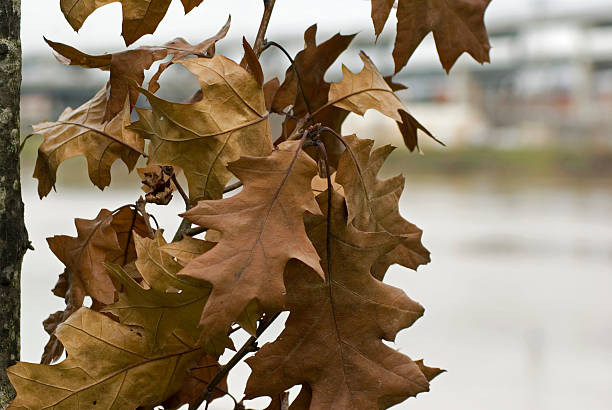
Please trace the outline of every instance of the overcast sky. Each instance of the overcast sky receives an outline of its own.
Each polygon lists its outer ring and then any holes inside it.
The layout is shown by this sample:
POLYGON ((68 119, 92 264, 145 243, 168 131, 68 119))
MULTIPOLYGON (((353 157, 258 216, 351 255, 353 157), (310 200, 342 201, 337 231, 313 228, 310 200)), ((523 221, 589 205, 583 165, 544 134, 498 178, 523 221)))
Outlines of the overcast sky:
MULTIPOLYGON (((85 51, 114 51, 122 49, 124 45, 120 36, 121 28, 121 6, 117 2, 98 9, 86 21, 79 34, 75 33, 61 14, 58 0, 22 0, 22 43, 25 54, 37 53, 48 49, 42 39, 43 35, 52 40, 67 43, 85 51)), ((180 36, 192 41, 198 41, 216 32, 225 21, 228 14, 232 14, 232 26, 226 42, 238 41, 243 34, 252 40, 257 30, 262 8, 262 0, 206 0, 185 17, 180 0, 174 0, 167 14, 154 35, 143 36, 135 45, 155 45, 180 36)), ((279 39, 287 35, 301 33, 314 22, 318 22, 320 33, 326 34, 339 31, 343 33, 360 32, 370 37, 373 30, 370 18, 370 0, 277 0, 267 37, 279 39)), ((511 18, 523 18, 542 9, 570 12, 605 6, 612 8, 612 0, 590 0, 579 2, 572 0, 493 0, 486 14, 489 21, 511 18)), ((385 33, 394 34, 394 17, 385 26, 385 33)))

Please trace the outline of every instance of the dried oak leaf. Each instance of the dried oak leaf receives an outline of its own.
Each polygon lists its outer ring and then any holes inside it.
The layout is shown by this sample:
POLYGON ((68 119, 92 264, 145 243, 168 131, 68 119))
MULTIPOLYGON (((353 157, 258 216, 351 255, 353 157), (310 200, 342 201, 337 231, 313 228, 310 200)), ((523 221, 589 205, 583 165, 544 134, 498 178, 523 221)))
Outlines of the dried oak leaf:
MULTIPOLYGON (((361 73, 353 74, 346 66, 342 66, 343 77, 340 82, 332 83, 329 92, 329 101, 326 106, 332 105, 363 116, 368 109, 375 109, 381 113, 395 120, 407 147, 412 151, 418 146, 417 139, 417 130, 419 129, 440 144, 445 145, 436 138, 424 127, 409 114, 401 101, 394 92, 388 80, 383 77, 368 56, 362 51, 360 57, 364 65, 361 73)), ((328 107, 324 107, 320 110, 325 111, 328 107)))
MULTIPOLYGON (((281 113, 286 108, 291 106, 293 116, 299 118, 322 107, 328 102, 328 95, 330 84, 324 80, 326 72, 344 50, 349 46, 355 35, 343 35, 337 34, 323 43, 317 45, 316 40, 317 25, 313 25, 306 30, 304 34, 305 47, 295 57, 294 64, 287 69, 284 80, 274 97, 272 105, 272 112, 281 113)), ((313 122, 322 124, 340 132, 341 126, 349 112, 337 107, 330 107, 314 116, 313 122)), ((342 149, 338 142, 326 133, 320 136, 326 146, 330 163, 334 169, 342 149)), ((286 139, 296 129, 296 121, 288 116, 283 123, 283 135, 286 139)), ((316 149, 306 149, 315 158, 316 149)))
MULTIPOLYGON (((275 342, 265 345, 247 362, 252 369, 245 393, 248 399, 265 395, 273 397, 295 385, 306 384, 312 389, 310 409, 379 409, 388 407, 429 389, 429 383, 419 366, 408 357, 385 345, 382 340, 392 341, 399 331, 412 325, 423 313, 423 308, 405 295, 403 291, 378 281, 370 273, 371 266, 380 257, 397 245, 397 239, 383 232, 360 232, 349 221, 343 198, 334 191, 329 229, 325 218, 311 216, 306 219, 307 231, 322 258, 327 281, 322 282, 312 270, 297 261, 290 261, 286 270, 288 318, 284 330, 275 342)), ((327 214, 327 191, 317 197, 321 209, 327 214)))
POLYGON ((160 205, 167 205, 171 200, 176 187, 172 181, 171 176, 174 171, 173 167, 169 166, 155 165, 149 165, 143 168, 137 168, 137 171, 142 181, 143 185, 141 188, 145 193, 145 201, 148 203, 154 203, 160 205), (170 176, 165 170, 170 169, 170 176))
POLYGON ((374 265, 373 273, 377 278, 381 279, 389 266, 395 263, 413 269, 430 261, 430 252, 421 244, 422 230, 402 217, 399 210, 399 200, 404 187, 405 179, 401 174, 388 179, 382 180, 377 176, 384 162, 395 147, 388 145, 378 148, 371 152, 374 141, 369 139, 360 139, 353 135, 343 137, 349 149, 343 153, 340 159, 335 179, 344 188, 348 210, 348 222, 353 224, 359 230, 369 232, 384 232, 396 238, 399 242, 391 251, 381 256, 374 265))
POLYGON ((145 78, 145 70, 149 69, 153 63, 172 55, 171 60, 161 64, 149 84, 150 92, 156 92, 159 87, 158 80, 161 75, 169 66, 190 55, 210 57, 214 54, 216 42, 224 38, 230 28, 230 18, 217 34, 196 45, 192 45, 182 38, 177 38, 161 46, 145 46, 132 50, 100 55, 90 55, 82 52, 70 46, 45 39, 48 45, 57 53, 56 58, 65 65, 76 65, 86 68, 95 68, 110 71, 110 91, 104 114, 103 121, 109 121, 122 110, 126 99, 129 94, 130 110, 135 106, 139 95, 137 86, 141 86, 145 78))
MULTIPOLYGON (((103 311, 115 314, 123 324, 142 327, 146 340, 153 350, 163 349, 168 337, 178 329, 196 340, 202 331, 198 327, 201 313, 210 291, 211 287, 189 278, 177 276, 177 272, 183 267, 161 249, 167 244, 159 230, 153 239, 135 237, 138 256, 136 265, 144 280, 142 284, 136 283, 119 265, 107 264, 108 272, 122 284, 118 300, 114 303, 105 307, 103 311)), ((220 353, 228 346, 232 346, 230 341, 225 337, 214 341, 205 349, 210 352, 220 353)))
MULTIPOLYGON (((76 32, 82 27, 85 20, 98 8, 114 2, 120 2, 122 6, 123 18, 122 32, 126 45, 130 45, 144 35, 153 33, 165 15, 172 0, 98 0, 94 1, 88 0, 61 0, 60 5, 62 12, 69 23, 76 32)), ((200 4, 204 0, 181 0, 186 14, 200 4)))
POLYGON ((53 290, 54 294, 65 299, 66 307, 63 311, 57 311, 49 315, 49 317, 43 321, 43 328, 49 335, 49 339, 45 346, 41 359, 41 364, 49 364, 58 360, 64 351, 64 347, 54 334, 58 326, 65 321, 76 311, 82 306, 86 295, 85 289, 79 277, 73 273, 70 269, 66 268, 62 274, 60 274, 58 281, 53 290))
POLYGON ((138 131, 152 141, 149 145, 149 164, 160 164, 178 166, 184 171, 188 183, 190 199, 194 202, 199 199, 212 199, 221 198, 225 186, 232 175, 226 168, 227 163, 236 160, 242 155, 268 155, 272 150, 269 120, 262 87, 243 67, 224 57, 217 55, 211 59, 197 58, 179 61, 196 76, 201 85, 202 97, 199 101, 187 104, 169 102, 159 98, 145 90, 140 89, 152 105, 152 110, 137 109, 140 117, 130 128, 138 131))
POLYGON ((62 235, 47 239, 51 249, 67 267, 59 277, 53 291, 55 295, 65 299, 66 307, 63 311, 58 311, 52 314, 42 323, 50 338, 42 354, 41 363, 48 364, 59 359, 64 351, 63 347, 54 334, 57 326, 83 305, 84 297, 90 294, 94 299, 94 306, 112 302, 115 288, 104 270, 103 262, 112 262, 126 265, 137 259, 134 243, 134 233, 143 236, 151 235, 143 217, 126 206, 114 214, 107 210, 101 210, 97 218, 93 220, 75 219, 78 234, 76 238, 62 235))
MULTIPOLYGON (((435 41, 439 57, 444 69, 448 72, 462 53, 467 52, 480 63, 489 62, 489 54, 490 46, 484 22, 484 13, 491 0, 398 0, 397 5, 397 32, 393 54, 395 65, 395 72, 400 71, 405 65, 425 36, 432 31, 435 41)), ((372 18, 377 36, 381 33, 396 0, 372 0, 372 18)))
POLYGON ((33 176, 39 180, 38 187, 38 193, 41 198, 47 195, 55 186, 57 169, 61 163, 67 159, 81 155, 86 157, 88 168, 89 178, 98 188, 103 189, 110 184, 111 177, 110 170, 113 163, 120 158, 131 172, 144 148, 144 140, 135 132, 125 128, 130 122, 129 107, 126 100, 123 101, 123 111, 109 122, 102 124, 106 100, 106 86, 91 99, 76 109, 66 108, 56 122, 44 122, 33 126, 34 133, 40 134, 45 138, 38 150, 38 155, 33 176))
POLYGON ((191 55, 212 58, 215 53, 216 43, 227 35, 231 22, 231 15, 224 26, 220 29, 218 33, 211 37, 195 45, 192 45, 182 38, 177 38, 163 45, 169 54, 174 54, 171 60, 160 65, 157 71, 152 77, 148 86, 148 90, 154 94, 159 88, 159 78, 166 69, 180 60, 191 55))
POLYGON ((75 223, 77 230, 77 237, 72 237, 65 235, 58 235, 46 239, 50 248, 57 257, 80 279, 85 290, 85 294, 105 304, 113 303, 114 298, 115 286, 105 271, 104 262, 112 260, 122 255, 122 250, 115 231, 111 225, 113 217, 111 210, 102 209, 94 220, 76 218, 75 223))
MULTIPOLYGON (((204 339, 216 334, 225 334, 230 326, 250 304, 257 303, 258 311, 271 312, 282 309, 284 302, 285 289, 283 281, 283 269, 291 257, 300 260, 323 276, 317 253, 306 235, 303 220, 305 212, 316 214, 320 213, 310 186, 317 169, 314 161, 301 151, 301 141, 289 141, 281 144, 269 157, 243 157, 227 166, 244 184, 243 190, 233 197, 214 201, 203 201, 182 215, 192 222, 221 232, 220 242, 209 251, 191 261, 179 274, 186 275, 208 282, 214 287, 202 314, 201 325, 210 335, 204 335, 204 339)), ((245 325, 249 329, 253 330, 259 315, 252 315, 245 325)))
POLYGON ((9 408, 14 409, 33 409, 50 408, 60 410, 95 408, 120 410, 157 405, 179 390, 190 366, 203 355, 202 348, 195 346, 187 336, 172 334, 163 351, 151 352, 143 336, 132 328, 118 323, 103 314, 82 307, 57 329, 56 334, 68 351, 68 358, 57 365, 42 365, 21 362, 7 369, 8 377, 18 393, 9 408))

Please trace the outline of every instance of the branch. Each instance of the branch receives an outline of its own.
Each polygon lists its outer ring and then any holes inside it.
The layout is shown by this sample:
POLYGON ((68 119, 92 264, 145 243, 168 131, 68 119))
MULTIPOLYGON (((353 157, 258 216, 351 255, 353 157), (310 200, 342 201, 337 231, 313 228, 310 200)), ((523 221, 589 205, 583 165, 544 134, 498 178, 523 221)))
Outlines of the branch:
POLYGON ((265 36, 267 29, 276 0, 263 0, 264 4, 264 11, 254 45, 254 51, 257 57, 258 57, 262 54, 265 36))
POLYGON ((208 400, 212 392, 217 387, 215 386, 224 379, 233 367, 241 361, 247 354, 258 351, 257 340, 263 333, 274 321, 280 315, 280 312, 268 318, 264 317, 260 322, 258 327, 256 336, 251 336, 247 341, 235 354, 226 365, 224 365, 214 378, 209 383, 204 392, 200 395, 196 401, 189 406, 189 410, 197 410, 202 403, 208 400))

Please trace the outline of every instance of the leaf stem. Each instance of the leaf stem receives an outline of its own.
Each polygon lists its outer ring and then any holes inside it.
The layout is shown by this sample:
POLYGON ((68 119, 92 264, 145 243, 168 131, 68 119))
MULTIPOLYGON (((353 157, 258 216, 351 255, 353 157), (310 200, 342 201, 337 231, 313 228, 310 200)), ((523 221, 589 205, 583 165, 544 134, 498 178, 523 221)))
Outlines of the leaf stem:
POLYGON ((263 46, 265 41, 265 36, 267 29, 276 0, 263 0, 264 6, 264 11, 253 48, 256 56, 259 57, 263 50, 263 46))
POLYGON ((183 235, 192 236, 194 236, 207 231, 209 229, 205 227, 198 227, 200 226, 193 228, 187 230, 183 232, 183 235))
POLYGON ((277 48, 282 51, 289 60, 296 76, 296 78, 300 92, 308 113, 310 115, 312 112, 310 105, 306 97, 301 76, 295 64, 294 60, 285 48, 279 44, 273 41, 266 41, 264 46, 262 52, 266 50, 269 47, 273 46, 277 48))
POLYGON ((174 172, 173 172, 170 177, 173 183, 177 189, 179 193, 183 199, 185 204, 186 210, 189 210, 192 206, 192 205, 187 195, 182 187, 178 181, 174 172))
POLYGON ((333 190, 331 179, 329 162, 325 146, 323 142, 317 139, 315 142, 324 159, 327 184, 327 189, 328 191, 327 196, 328 206, 326 220, 326 240, 327 270, 328 274, 326 279, 330 282, 331 280, 331 268, 330 264, 331 258, 331 245, 330 241, 331 233, 331 226, 332 204, 332 188, 333 190))
POLYGON ((258 351, 257 340, 263 333, 276 319, 279 316, 280 312, 268 317, 264 317, 260 322, 255 336, 251 336, 230 360, 227 364, 226 363, 209 383, 204 392, 200 395, 196 401, 189 406, 189 410, 196 410, 205 400, 208 406, 208 401, 212 392, 221 381, 225 378, 232 368, 236 366, 247 354, 258 351))

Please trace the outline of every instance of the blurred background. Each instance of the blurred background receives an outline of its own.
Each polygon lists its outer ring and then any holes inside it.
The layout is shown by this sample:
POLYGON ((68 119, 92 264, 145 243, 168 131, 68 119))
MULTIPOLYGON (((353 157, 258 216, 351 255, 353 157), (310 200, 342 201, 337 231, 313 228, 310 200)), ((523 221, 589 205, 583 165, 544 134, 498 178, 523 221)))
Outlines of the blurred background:
MULTIPOLYGON (((401 171, 407 178, 401 213, 424 230, 423 242, 432 253, 432 263, 414 272, 394 265, 386 279, 426 307, 426 314, 414 326, 399 333, 394 347, 413 358, 449 370, 434 381, 430 392, 400 404, 397 409, 432 410, 516 409, 535 410, 612 409, 612 32, 612 0, 493 0, 485 16, 492 46, 491 64, 481 66, 464 55, 447 77, 438 60, 430 34, 396 79, 410 88, 399 93, 414 116, 447 144, 447 149, 421 138, 424 155, 406 151, 393 121, 369 111, 364 118, 351 114, 343 131, 398 146, 383 173, 390 175, 401 171)), ((40 323, 51 312, 63 308, 63 302, 49 292, 62 268, 43 238, 59 234, 75 235, 73 217, 93 219, 100 208, 114 209, 140 196, 138 176, 116 162, 111 186, 102 193, 88 182, 84 158, 70 159, 59 168, 57 191, 39 201, 32 172, 40 137, 31 138, 22 155, 23 188, 28 228, 36 250, 25 256, 23 275, 23 360, 37 362, 47 338, 40 323)), ((32 123, 55 119, 66 106, 76 107, 90 98, 108 79, 105 72, 63 66, 56 61, 41 36, 93 53, 122 51, 120 4, 116 3, 101 8, 89 18, 77 36, 60 14, 59 1, 22 0, 24 57, 22 111, 23 135, 30 134, 32 123)), ((329 71, 327 81, 340 79, 340 62, 355 72, 361 70, 358 49, 366 51, 385 75, 393 73, 392 51, 396 20, 392 17, 375 46, 368 0, 301 1, 278 0, 266 38, 282 43, 293 55, 303 47, 303 30, 318 21, 320 43, 339 31, 345 34, 359 32, 352 46, 329 71)), ((155 34, 145 36, 134 45, 158 45, 180 35, 195 43, 215 33, 231 12, 233 25, 227 38, 218 44, 218 52, 236 60, 241 57, 241 36, 254 40, 262 9, 260 0, 209 0, 185 17, 177 0, 155 34)), ((178 101, 192 94, 198 83, 176 65, 164 74, 160 95, 178 101)), ((167 207, 150 208, 172 236, 181 207, 180 197, 167 207)), ((268 50, 261 59, 267 77, 282 76, 288 64, 278 51, 268 50)), ((230 378, 230 390, 240 398, 249 370, 243 363, 230 378)), ((210 408, 230 409, 230 399, 216 401, 210 408)), ((268 399, 246 402, 249 407, 264 408, 268 399)), ((281 324, 267 333, 268 340, 280 332, 281 324)), ((237 333, 237 344, 246 337, 237 333)))

